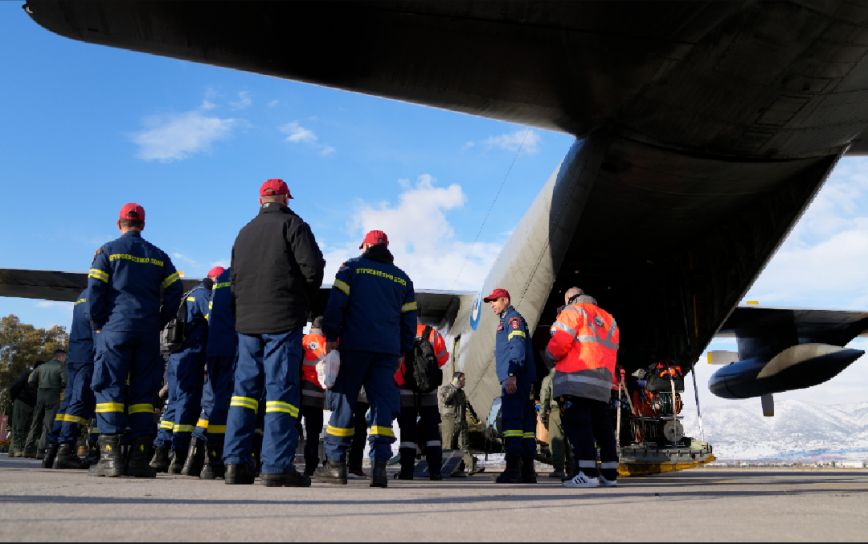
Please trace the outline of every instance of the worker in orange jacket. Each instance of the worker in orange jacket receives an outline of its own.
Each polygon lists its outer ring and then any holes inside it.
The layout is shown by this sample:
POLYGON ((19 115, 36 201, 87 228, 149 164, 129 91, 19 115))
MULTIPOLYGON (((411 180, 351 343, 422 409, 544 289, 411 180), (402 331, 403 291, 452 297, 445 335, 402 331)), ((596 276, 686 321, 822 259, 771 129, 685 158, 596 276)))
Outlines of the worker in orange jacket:
POLYGON ((579 488, 617 485, 618 454, 609 405, 620 337, 619 329, 613 316, 598 306, 597 301, 574 286, 566 294, 568 304, 559 314, 553 328, 554 332, 546 348, 546 358, 555 363, 555 376, 553 382, 553 396, 562 399, 562 418, 564 429, 573 448, 578 472, 571 478, 563 482, 564 487, 579 488), (600 449, 601 465, 598 478, 596 444, 600 449))
POLYGON ((318 379, 316 368, 316 364, 325 357, 325 337, 322 332, 322 316, 313 319, 310 332, 303 337, 302 342, 304 353, 301 381, 301 401, 300 414, 304 421, 304 428, 305 444, 304 448, 305 466, 304 473, 309 476, 313 474, 319 462, 318 453, 319 439, 323 424, 323 415, 325 391, 318 379))

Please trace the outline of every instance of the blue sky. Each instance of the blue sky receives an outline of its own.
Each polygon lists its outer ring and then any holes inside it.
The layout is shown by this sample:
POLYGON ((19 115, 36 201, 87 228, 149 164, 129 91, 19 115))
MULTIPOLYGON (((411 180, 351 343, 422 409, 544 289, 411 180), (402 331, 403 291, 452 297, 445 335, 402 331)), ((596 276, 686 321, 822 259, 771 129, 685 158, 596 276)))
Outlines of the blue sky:
MULTIPOLYGON (((295 198, 291 206, 311 225, 328 261, 327 282, 342 259, 354 254, 365 229, 378 227, 388 231, 401 264, 421 288, 478 289, 492 261, 546 179, 558 165, 574 139, 569 135, 285 80, 73 41, 50 33, 31 21, 16 2, 0 2, 0 67, 5 78, 0 90, 0 267, 86 271, 96 247, 116 236, 115 222, 120 205, 132 200, 145 206, 147 217, 145 237, 167 251, 187 277, 200 277, 214 264, 227 264, 232 242, 240 227, 257 213, 257 188, 266 177, 286 179, 295 198)), ((767 306, 868 309, 868 178, 865 159, 845 158, 748 296, 767 306)), ((868 386, 868 361, 862 360, 824 386, 786 396, 819 402, 861 401, 868 386)), ((0 297, 0 315, 14 313, 34 325, 69 324, 71 304, 0 297)), ((717 403, 704 388, 711 371, 699 364, 698 375, 703 402, 717 403)), ((726 350, 732 343, 715 341, 711 347, 726 350)))

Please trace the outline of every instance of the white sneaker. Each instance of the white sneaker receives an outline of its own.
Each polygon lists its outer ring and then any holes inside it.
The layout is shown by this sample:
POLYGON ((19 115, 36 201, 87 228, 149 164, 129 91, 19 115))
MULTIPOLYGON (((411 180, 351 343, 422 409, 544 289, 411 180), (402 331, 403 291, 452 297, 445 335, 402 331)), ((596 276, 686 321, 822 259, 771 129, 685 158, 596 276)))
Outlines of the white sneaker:
POLYGON ((581 471, 571 479, 566 480, 562 482, 562 486, 569 488, 593 488, 598 487, 600 483, 597 478, 589 478, 581 471))
POLYGON ((616 487, 619 485, 618 484, 617 480, 609 480, 604 477, 601 475, 599 478, 599 486, 602 487, 616 487))

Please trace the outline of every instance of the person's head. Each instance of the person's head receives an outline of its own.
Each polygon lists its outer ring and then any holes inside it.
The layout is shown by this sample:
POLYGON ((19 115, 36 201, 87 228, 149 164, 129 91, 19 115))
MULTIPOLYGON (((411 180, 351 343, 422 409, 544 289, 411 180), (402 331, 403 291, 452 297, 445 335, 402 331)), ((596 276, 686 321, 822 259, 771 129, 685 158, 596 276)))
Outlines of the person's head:
POLYGON ((584 294, 584 292, 581 288, 573 286, 569 288, 564 295, 564 301, 566 305, 573 304, 573 299, 584 294))
POLYGON ((53 359, 58 361, 62 363, 66 361, 67 356, 67 352, 65 350, 61 349, 55 349, 53 355, 53 359))
POLYGON ((122 234, 131 231, 135 231, 139 232, 143 230, 145 225, 145 211, 143 207, 136 203, 127 203, 121 208, 117 225, 122 234))
POLYGON ((215 282, 220 275, 225 271, 224 267, 220 266, 216 266, 209 270, 207 274, 207 278, 215 282))
POLYGON ((318 316, 313 319, 311 326, 311 329, 316 329, 321 330, 322 328, 323 316, 318 316))
POLYGON ((456 387, 463 388, 466 382, 465 374, 462 372, 455 372, 452 379, 453 383, 456 387))
POLYGON ((287 185, 282 179, 276 178, 266 180, 261 186, 259 193, 259 201, 260 205, 265 205, 271 203, 278 203, 284 205, 288 205, 288 200, 293 198, 287 185))
POLYGON ((388 237, 384 231, 380 230, 370 230, 365 235, 359 247, 360 250, 366 251, 375 246, 382 246, 387 249, 389 242, 388 237))
POLYGON ((495 288, 490 294, 483 299, 484 302, 489 303, 492 310, 495 314, 501 314, 510 304, 511 298, 509 293, 506 289, 500 288, 495 288))

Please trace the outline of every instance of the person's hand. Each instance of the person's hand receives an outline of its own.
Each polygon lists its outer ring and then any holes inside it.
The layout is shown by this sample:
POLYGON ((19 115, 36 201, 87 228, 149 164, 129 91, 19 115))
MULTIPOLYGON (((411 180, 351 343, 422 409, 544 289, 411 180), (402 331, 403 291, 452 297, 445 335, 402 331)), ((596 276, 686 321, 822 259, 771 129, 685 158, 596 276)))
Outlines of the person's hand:
POLYGON ((337 349, 338 343, 337 341, 327 341, 325 347, 326 354, 327 354, 333 350, 337 349))
POLYGON ((517 390, 517 378, 514 376, 510 376, 505 380, 503 385, 504 389, 507 394, 514 394, 517 390))

